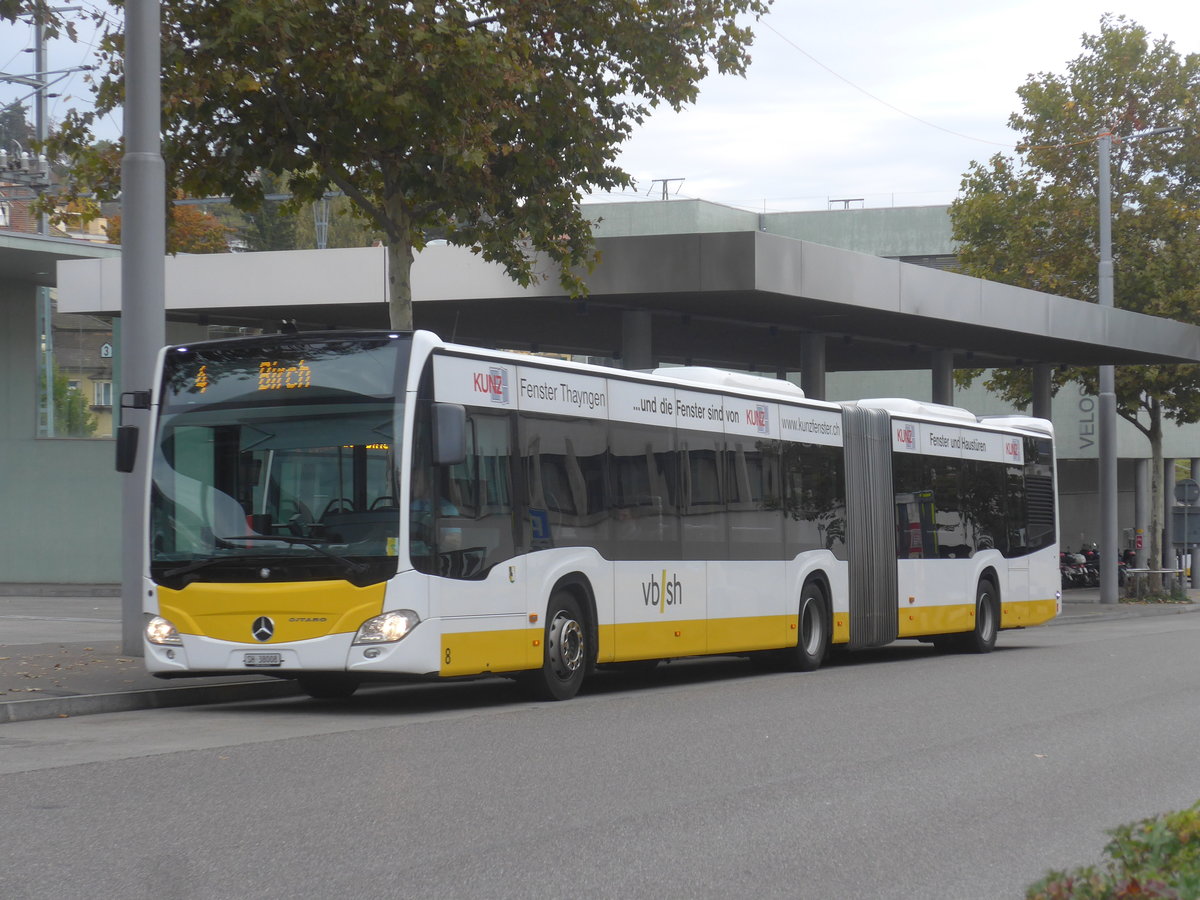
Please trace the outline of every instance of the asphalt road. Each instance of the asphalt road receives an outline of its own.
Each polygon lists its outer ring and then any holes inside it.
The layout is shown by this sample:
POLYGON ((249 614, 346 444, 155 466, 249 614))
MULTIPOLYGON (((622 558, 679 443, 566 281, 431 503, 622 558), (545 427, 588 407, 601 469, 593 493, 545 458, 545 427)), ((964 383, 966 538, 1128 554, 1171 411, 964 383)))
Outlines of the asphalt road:
POLYGON ((663 666, 647 688, 617 674, 599 678, 567 704, 532 704, 505 681, 376 688, 340 705, 293 699, 15 723, 0 726, 0 815, 6 839, 0 858, 0 894, 7 900, 86 897, 157 898, 381 897, 518 898, 566 897, 1015 898, 1046 869, 1097 861, 1109 827, 1200 799, 1200 615, 1166 615, 1004 633, 997 651, 984 657, 953 656, 908 643, 839 661, 813 674, 756 673, 746 662, 732 660, 663 666))

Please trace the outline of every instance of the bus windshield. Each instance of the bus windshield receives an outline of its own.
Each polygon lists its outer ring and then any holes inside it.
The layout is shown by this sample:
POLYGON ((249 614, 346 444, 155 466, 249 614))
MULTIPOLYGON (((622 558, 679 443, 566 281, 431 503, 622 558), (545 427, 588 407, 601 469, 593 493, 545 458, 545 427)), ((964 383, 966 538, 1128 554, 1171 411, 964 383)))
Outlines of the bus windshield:
POLYGON ((408 343, 395 338, 303 340, 281 336, 168 350, 152 469, 150 540, 152 578, 172 587, 193 581, 308 580, 343 578, 360 585, 379 581, 396 572, 400 523, 396 469, 404 395, 401 383, 408 343))

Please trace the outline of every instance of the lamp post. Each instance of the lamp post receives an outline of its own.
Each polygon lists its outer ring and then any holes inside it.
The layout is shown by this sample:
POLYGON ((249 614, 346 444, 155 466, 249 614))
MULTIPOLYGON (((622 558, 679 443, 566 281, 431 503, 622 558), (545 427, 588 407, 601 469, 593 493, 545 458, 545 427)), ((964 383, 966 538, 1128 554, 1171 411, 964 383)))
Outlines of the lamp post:
MULTIPOLYGON (((155 357, 164 343, 165 174, 160 141, 160 0, 130 0, 126 3, 125 58, 124 154, 121 173, 123 223, 121 269, 121 392, 148 392, 152 386, 155 357)), ((145 526, 151 421, 146 407, 121 408, 121 426, 134 428, 139 450, 134 468, 122 478, 122 648, 126 655, 140 655, 144 597, 143 575, 148 543, 145 526)))
MULTIPOLYGON (((1118 537, 1115 366, 1102 364, 1099 368, 1099 416, 1098 441, 1100 512, 1101 517, 1100 588, 1101 603, 1118 603, 1117 543, 1118 537)), ((1112 254, 1110 161, 1113 138, 1112 132, 1105 132, 1097 137, 1099 175, 1098 186, 1099 230, 1098 305, 1111 309, 1114 305, 1114 272, 1112 254)), ((1122 139, 1128 141, 1147 136, 1183 130, 1181 126, 1150 129, 1122 139)))

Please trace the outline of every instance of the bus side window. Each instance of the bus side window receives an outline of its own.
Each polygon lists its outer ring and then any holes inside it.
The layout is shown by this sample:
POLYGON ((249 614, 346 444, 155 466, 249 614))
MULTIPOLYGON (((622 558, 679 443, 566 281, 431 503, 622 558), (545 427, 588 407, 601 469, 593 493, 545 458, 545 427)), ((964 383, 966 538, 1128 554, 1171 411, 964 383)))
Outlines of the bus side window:
POLYGON ((513 533, 510 417, 506 414, 471 413, 467 422, 467 455, 462 463, 437 469, 438 483, 434 486, 444 502, 438 518, 438 572, 453 577, 481 577, 495 565, 512 558, 516 553, 513 533))
POLYGON ((610 426, 610 482, 612 486, 612 507, 614 551, 619 559, 679 559, 681 555, 679 518, 677 504, 679 472, 674 433, 668 429, 614 422, 610 426))

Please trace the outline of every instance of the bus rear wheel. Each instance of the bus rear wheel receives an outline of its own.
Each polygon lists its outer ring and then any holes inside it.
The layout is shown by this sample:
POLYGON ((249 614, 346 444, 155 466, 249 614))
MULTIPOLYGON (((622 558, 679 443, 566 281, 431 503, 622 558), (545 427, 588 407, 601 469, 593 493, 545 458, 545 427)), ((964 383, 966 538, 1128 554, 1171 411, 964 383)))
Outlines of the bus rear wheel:
POLYGON ((303 676, 297 679, 299 686, 303 692, 313 699, 330 700, 346 699, 353 695, 361 684, 360 680, 351 676, 335 674, 303 676))
POLYGON ((998 596, 995 586, 988 579, 981 579, 977 587, 975 603, 975 626, 973 631, 963 636, 961 647, 968 652, 979 653, 987 653, 994 649, 998 635, 1000 618, 998 596))
POLYGON ((817 582, 809 582, 804 585, 799 604, 797 645, 794 650, 789 651, 791 668, 800 671, 813 671, 820 667, 825 657, 830 641, 830 620, 823 590, 817 582))
POLYGON ((578 693, 587 670, 591 650, 588 639, 588 630, 577 599, 567 591, 558 591, 552 597, 548 607, 544 639, 544 658, 542 668, 532 676, 532 687, 535 695, 545 700, 568 700, 578 693))

